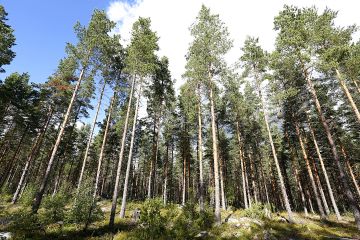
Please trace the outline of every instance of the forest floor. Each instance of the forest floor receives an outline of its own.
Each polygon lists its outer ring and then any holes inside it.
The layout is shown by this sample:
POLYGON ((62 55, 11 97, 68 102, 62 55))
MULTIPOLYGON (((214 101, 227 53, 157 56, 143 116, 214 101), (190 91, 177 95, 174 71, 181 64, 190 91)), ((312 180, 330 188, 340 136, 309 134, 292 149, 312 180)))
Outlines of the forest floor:
MULTIPOLYGON (((219 226, 214 226, 206 231, 199 232, 195 238, 196 239, 286 239, 290 240, 301 239, 360 239, 360 235, 355 226, 353 217, 348 216, 344 216, 341 222, 336 221, 335 215, 330 215, 326 222, 321 222, 319 216, 311 214, 307 217, 300 213, 295 213, 296 223, 289 223, 284 220, 286 213, 272 214, 271 219, 262 220, 252 217, 244 217, 243 210, 235 210, 233 211, 223 211, 222 216, 224 223, 219 226)), ((12 222, 17 220, 12 216, 16 216, 24 207, 20 205, 12 205, 9 203, 0 203, 0 238, 2 233, 10 232, 12 239, 118 239, 128 239, 132 232, 142 227, 132 221, 131 214, 135 208, 141 208, 141 203, 129 203, 126 213, 126 218, 122 219, 116 218, 114 231, 110 231, 108 227, 108 221, 110 213, 111 202, 107 200, 103 200, 99 204, 104 214, 104 219, 91 224, 86 231, 83 231, 83 227, 75 224, 63 224, 62 222, 45 226, 42 225, 37 228, 32 225, 32 220, 28 219, 22 224, 17 224, 15 229, 12 222)))

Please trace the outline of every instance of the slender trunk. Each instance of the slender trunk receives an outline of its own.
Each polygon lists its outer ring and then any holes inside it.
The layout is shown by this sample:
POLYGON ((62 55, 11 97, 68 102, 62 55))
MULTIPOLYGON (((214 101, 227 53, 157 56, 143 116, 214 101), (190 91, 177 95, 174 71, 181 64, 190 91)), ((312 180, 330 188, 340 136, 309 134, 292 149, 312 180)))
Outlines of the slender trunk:
MULTIPOLYGON (((154 134, 153 143, 153 151, 151 159, 151 163, 149 177, 148 187, 148 191, 147 198, 151 198, 153 194, 156 195, 155 186, 156 188, 156 167, 158 155, 158 145, 160 130, 160 125, 159 120, 160 122, 160 116, 159 117, 155 117, 154 129, 153 130, 154 134), (151 183, 154 181, 154 184, 151 183)), ((161 115, 161 109, 159 114, 160 115, 161 115)))
POLYGON ((254 169, 254 160, 251 155, 250 150, 248 154, 249 160, 250 171, 252 182, 253 194, 255 203, 259 202, 258 201, 257 196, 257 188, 255 180, 254 169))
POLYGON ((360 95, 360 88, 356 80, 354 79, 352 79, 353 82, 356 87, 357 90, 360 95))
MULTIPOLYGON (((290 222, 294 222, 291 208, 285 186, 284 181, 279 163, 277 156, 277 155, 272 137, 268 121, 268 117, 266 112, 265 110, 264 101, 262 97, 261 90, 259 84, 258 85, 259 96, 261 101, 261 105, 264 115, 264 119, 271 147, 273 156, 275 163, 280 182, 280 186, 282 195, 284 202, 285 207, 287 211, 289 220, 290 222)), ((258 79, 255 80, 258 81, 258 79)))
POLYGON ((198 104, 198 150, 199 172, 199 199, 200 211, 204 211, 204 188, 203 171, 202 148, 202 123, 201 106, 201 102, 200 87, 198 87, 198 95, 199 99, 198 104))
POLYGON ((300 175, 296 165, 296 159, 294 151, 294 148, 292 147, 287 128, 285 128, 285 137, 287 141, 290 151, 292 160, 292 163, 295 175, 295 181, 297 186, 300 193, 301 200, 303 205, 305 216, 308 217, 308 210, 306 205, 306 201, 304 191, 302 187, 302 185, 300 175))
POLYGON ((260 164, 259 168, 260 166, 260 170, 262 181, 264 186, 265 192, 266 201, 269 206, 270 204, 269 195, 267 186, 267 182, 265 180, 264 172, 263 167, 261 162, 261 158, 260 160, 260 164))
POLYGON ((88 140, 84 156, 81 170, 80 175, 78 182, 77 191, 77 195, 79 193, 85 169, 86 164, 88 157, 89 152, 91 143, 92 141, 93 135, 95 128, 97 119, 101 104, 103 95, 105 89, 106 83, 106 82, 104 79, 104 81, 99 98, 97 106, 96 111, 91 128, 88 138, 88 140))
POLYGON ((311 125, 310 119, 308 117, 308 124, 309 128, 312 138, 320 163, 324 176, 328 190, 332 204, 333 207, 338 221, 342 220, 341 219, 341 216, 338 209, 333 192, 329 179, 327 171, 325 167, 324 163, 319 147, 316 139, 315 134, 311 125))
POLYGON ((168 189, 167 187, 168 183, 168 170, 169 154, 169 144, 167 141, 166 146, 166 154, 164 168, 164 177, 163 194, 163 200, 165 206, 167 203, 167 195, 168 189))
POLYGON ((317 94, 311 79, 306 70, 303 71, 303 72, 307 81, 308 86, 316 107, 321 122, 324 128, 329 144, 330 144, 335 163, 339 171, 339 176, 343 186, 345 194, 347 197, 349 204, 352 209, 357 227, 360 231, 360 210, 356 202, 347 179, 346 174, 342 165, 340 161, 334 140, 327 122, 323 112, 322 108, 318 99, 317 94))
MULTIPOLYGON (((214 170, 215 190, 215 220, 216 224, 221 224, 221 220, 220 201, 220 189, 219 176, 218 155, 218 143, 216 133, 216 118, 214 104, 213 89, 211 85, 210 87, 210 97, 211 117, 212 138, 212 139, 214 170)), ((209 76, 210 82, 212 79, 211 75, 209 72, 210 78, 209 76)))
POLYGON ((301 181, 298 170, 295 165, 295 164, 294 162, 295 174, 295 179, 300 193, 303 206, 304 210, 305 216, 308 217, 308 211, 306 205, 306 201, 304 192, 302 186, 301 181))
POLYGON ((350 92, 347 87, 345 82, 340 73, 338 69, 336 69, 336 71, 337 77, 344 92, 357 118, 359 125, 360 123, 360 113, 352 97, 350 92))
POLYGON ((311 156, 310 158, 312 161, 312 165, 314 172, 316 183, 317 183, 321 198, 324 205, 326 215, 328 215, 330 214, 330 210, 324 193, 320 179, 315 162, 315 161, 311 156))
POLYGON ((28 127, 26 127, 26 128, 21 136, 20 140, 15 151, 10 160, 7 168, 6 168, 4 173, 2 177, 0 177, 0 189, 2 189, 2 188, 9 178, 11 174, 14 164, 20 151, 23 141, 24 140, 26 135, 27 135, 27 131, 28 127))
POLYGON ((111 118, 112 111, 115 100, 115 92, 114 95, 111 100, 108 112, 107 120, 104 134, 102 143, 99 157, 95 183, 94 186, 93 199, 95 200, 97 195, 99 182, 101 169, 102 163, 104 156, 105 145, 106 145, 108 131, 110 126, 111 118))
POLYGON ((36 194, 36 196, 32 205, 32 211, 33 213, 37 213, 38 209, 39 209, 48 180, 58 148, 60 144, 62 137, 64 133, 65 127, 68 121, 68 119, 71 113, 72 107, 75 101, 81 82, 84 73, 84 69, 82 69, 77 83, 73 92, 73 94, 63 121, 54 146, 49 160, 47 168, 40 187, 36 194))
POLYGON ((185 147, 183 145, 183 170, 182 187, 182 204, 184 207, 186 200, 186 160, 185 151, 185 147))
POLYGON ((248 205, 248 201, 246 191, 245 171, 244 166, 244 162, 243 155, 241 147, 241 141, 239 125, 238 121, 236 121, 236 129, 238 141, 239 147, 239 155, 241 168, 242 182, 243 193, 244 201, 244 205, 246 210, 249 206, 248 205))
POLYGON ((135 135, 137 119, 139 104, 140 104, 141 92, 141 82, 139 85, 137 100, 136 103, 132 129, 130 147, 129 152, 127 165, 125 178, 123 190, 122 202, 121 207, 120 214, 120 218, 124 218, 125 216, 126 205, 127 191, 131 165, 133 150, 135 135))
POLYGON ((150 168, 149 172, 148 185, 147 194, 147 198, 150 199, 152 195, 152 190, 151 192, 152 183, 151 185, 152 180, 153 164, 153 162, 151 158, 150 160, 150 168))
POLYGON ((341 143, 341 150, 345 160, 346 166, 348 167, 349 171, 350 174, 355 187, 357 191, 359 198, 360 196, 360 189, 355 176, 351 166, 347 155, 343 145, 341 143))
POLYGON ((319 195, 314 178, 311 168, 307 153, 305 147, 302 135, 301 133, 297 122, 295 122, 296 134, 298 138, 304 159, 306 164, 306 168, 308 172, 308 174, 310 178, 311 186, 312 186, 315 197, 318 207, 320 214, 320 218, 322 219, 326 219, 326 218, 322 205, 319 195))
POLYGON ((308 189, 307 188, 306 192, 308 200, 309 206, 310 206, 310 210, 312 214, 315 214, 314 207, 313 209, 312 201, 310 196, 311 196, 308 189))
POLYGON ((132 103, 133 93, 135 85, 135 80, 136 76, 133 76, 133 79, 130 93, 129 97, 129 101, 128 103, 126 116, 122 135, 121 146, 120 150, 118 163, 117 168, 115 183, 112 200, 112 205, 110 214, 109 227, 112 229, 114 226, 115 214, 117 202, 117 199, 119 190, 120 178, 122 163, 124 153, 126 136, 127 134, 128 122, 132 103))
POLYGON ((251 208, 252 204, 252 199, 250 191, 249 184, 248 172, 246 162, 245 160, 244 165, 245 175, 246 191, 248 200, 249 208, 251 208))

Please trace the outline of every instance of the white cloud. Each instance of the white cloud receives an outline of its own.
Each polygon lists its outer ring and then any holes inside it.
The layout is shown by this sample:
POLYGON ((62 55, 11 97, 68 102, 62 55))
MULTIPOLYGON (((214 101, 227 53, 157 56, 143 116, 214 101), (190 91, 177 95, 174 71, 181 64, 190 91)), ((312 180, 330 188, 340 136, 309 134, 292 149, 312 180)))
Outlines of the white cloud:
POLYGON ((110 19, 119 23, 117 31, 120 33, 124 43, 129 42, 131 26, 139 16, 146 17, 150 17, 152 21, 152 29, 157 32, 160 38, 159 43, 160 48, 159 55, 164 55, 168 57, 170 62, 170 68, 173 78, 177 79, 176 84, 176 90, 183 82, 180 76, 184 73, 185 61, 185 56, 191 39, 189 31, 189 27, 194 22, 202 3, 211 9, 212 13, 219 14, 222 21, 224 21, 230 32, 231 37, 234 41, 234 46, 228 54, 226 58, 228 64, 233 64, 239 57, 241 53, 240 49, 247 35, 259 37, 260 42, 266 50, 272 50, 274 43, 276 34, 273 30, 273 19, 282 8, 284 4, 295 5, 301 7, 314 5, 322 11, 326 6, 334 10, 339 10, 338 18, 336 19, 336 23, 343 26, 356 23, 360 26, 360 19, 358 16, 358 10, 360 5, 358 1, 318 0, 284 0, 280 1, 252 0, 248 1, 230 0, 160 0, 136 0, 134 4, 121 1, 112 2, 108 8, 107 13, 110 19))

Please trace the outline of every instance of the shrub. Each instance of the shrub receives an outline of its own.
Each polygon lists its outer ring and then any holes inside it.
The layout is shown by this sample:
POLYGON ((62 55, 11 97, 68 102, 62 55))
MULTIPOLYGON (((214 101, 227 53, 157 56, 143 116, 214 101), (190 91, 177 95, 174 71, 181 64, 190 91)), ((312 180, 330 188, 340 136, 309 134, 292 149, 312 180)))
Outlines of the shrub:
POLYGON ((141 212, 140 223, 142 227, 139 231, 135 231, 134 239, 150 239, 148 240, 155 239, 166 239, 167 232, 166 225, 167 221, 161 214, 161 209, 163 208, 162 199, 152 199, 150 200, 146 200, 141 208, 141 212))
POLYGON ((87 225, 93 222, 100 220, 102 220, 104 216, 102 211, 99 206, 95 203, 93 203, 92 186, 91 182, 89 181, 84 182, 84 183, 79 193, 74 199, 74 203, 68 215, 67 216, 67 221, 70 223, 83 224, 87 225), (90 215, 89 217, 90 209, 92 210, 90 215))
POLYGON ((37 189, 36 190, 36 186, 34 184, 30 184, 28 185, 27 185, 23 193, 22 193, 19 201, 22 205, 27 206, 31 206, 32 203, 37 189))
POLYGON ((45 232, 44 228, 39 219, 37 214, 32 214, 30 210, 22 209, 12 214, 11 217, 12 220, 8 228, 10 232, 14 233, 15 237, 15 238, 20 237, 24 237, 24 239, 27 239, 32 236, 32 235, 40 232, 43 233, 45 232))
POLYGON ((152 200, 146 200, 141 208, 140 227, 131 233, 130 239, 193 239, 200 231, 209 229, 213 222, 214 217, 212 211, 208 209, 202 212, 197 211, 195 203, 188 203, 183 207, 179 209, 178 205, 171 204, 164 206, 161 199, 154 199, 152 200))
POLYGON ((243 210, 241 215, 245 217, 253 218, 258 219, 263 219, 266 217, 265 213, 265 209, 269 209, 269 206, 259 203, 252 203, 251 207, 247 209, 243 210))
POLYGON ((43 201, 42 206, 44 208, 44 212, 41 216, 41 220, 44 224, 48 224, 55 223, 59 221, 63 221, 65 216, 65 207, 67 202, 67 198, 61 191, 53 196, 49 195, 45 197, 43 201))

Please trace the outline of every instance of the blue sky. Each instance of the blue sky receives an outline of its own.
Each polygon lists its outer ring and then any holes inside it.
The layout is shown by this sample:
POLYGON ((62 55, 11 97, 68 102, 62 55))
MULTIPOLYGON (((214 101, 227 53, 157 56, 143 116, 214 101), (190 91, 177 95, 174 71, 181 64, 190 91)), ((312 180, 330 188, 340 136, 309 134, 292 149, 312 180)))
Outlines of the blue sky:
POLYGON ((12 48, 16 52, 16 56, 10 65, 5 66, 6 73, 0 74, 0 79, 4 79, 8 75, 13 72, 28 72, 31 78, 30 81, 38 83, 45 82, 50 75, 56 70, 59 60, 65 56, 65 42, 76 43, 76 38, 73 29, 74 24, 78 21, 83 25, 87 25, 94 9, 105 9, 109 6, 109 1, 93 0, 63 0, 59 1, 39 0, 27 0, 23 1, 19 0, 2 0, 1 2, 8 14, 8 23, 14 30, 17 45, 12 48))

